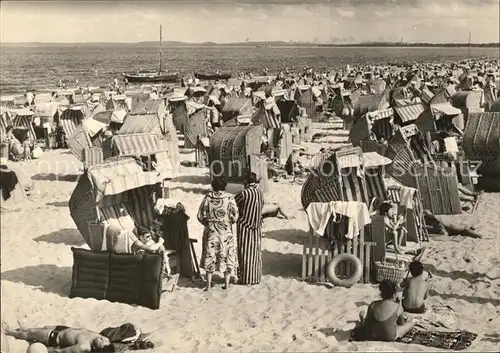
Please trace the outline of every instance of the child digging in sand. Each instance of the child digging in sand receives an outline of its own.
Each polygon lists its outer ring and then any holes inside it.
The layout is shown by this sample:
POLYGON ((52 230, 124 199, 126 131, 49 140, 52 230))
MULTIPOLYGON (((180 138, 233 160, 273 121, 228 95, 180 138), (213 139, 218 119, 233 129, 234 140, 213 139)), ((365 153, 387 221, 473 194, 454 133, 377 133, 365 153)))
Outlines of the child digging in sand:
POLYGON ((427 299, 429 289, 428 280, 433 276, 428 272, 424 272, 423 264, 419 261, 412 261, 409 266, 409 270, 411 274, 412 278, 407 278, 402 282, 401 286, 403 289, 403 295, 402 304, 404 311, 410 313, 421 314, 425 312, 425 299, 427 299))

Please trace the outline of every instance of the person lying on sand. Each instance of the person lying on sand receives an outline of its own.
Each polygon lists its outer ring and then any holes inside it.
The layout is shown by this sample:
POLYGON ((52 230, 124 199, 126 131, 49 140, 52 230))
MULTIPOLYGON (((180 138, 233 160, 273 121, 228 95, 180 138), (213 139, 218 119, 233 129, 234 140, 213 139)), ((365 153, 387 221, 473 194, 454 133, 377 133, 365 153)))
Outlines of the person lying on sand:
POLYGON ((451 236, 458 235, 475 238, 481 238, 483 237, 479 234, 474 226, 459 226, 449 223, 444 222, 428 210, 424 210, 424 219, 427 230, 429 234, 442 235, 449 235, 451 236))
POLYGON ((39 342, 49 347, 53 347, 48 352, 55 353, 79 353, 102 352, 115 352, 114 348, 109 339, 95 332, 81 328, 72 328, 65 326, 47 326, 40 328, 24 328, 12 329, 4 322, 4 331, 6 335, 30 342, 39 342))
POLYGON ((415 320, 405 321, 404 311, 401 303, 396 302, 396 286, 391 282, 386 279, 379 283, 379 288, 382 299, 371 303, 366 311, 361 311, 359 316, 364 338, 367 340, 380 341, 393 341, 406 335, 416 324, 415 320))
POLYGON ((404 311, 410 313, 421 314, 425 312, 425 300, 428 296, 428 292, 429 288, 428 281, 433 276, 429 273, 424 271, 423 264, 419 261, 414 261, 410 263, 409 268, 412 278, 407 278, 400 284, 403 289, 403 295, 402 304, 404 311))
POLYGON ((262 219, 274 217, 278 218, 289 219, 289 217, 288 217, 277 203, 266 203, 263 205, 262 214, 262 219))

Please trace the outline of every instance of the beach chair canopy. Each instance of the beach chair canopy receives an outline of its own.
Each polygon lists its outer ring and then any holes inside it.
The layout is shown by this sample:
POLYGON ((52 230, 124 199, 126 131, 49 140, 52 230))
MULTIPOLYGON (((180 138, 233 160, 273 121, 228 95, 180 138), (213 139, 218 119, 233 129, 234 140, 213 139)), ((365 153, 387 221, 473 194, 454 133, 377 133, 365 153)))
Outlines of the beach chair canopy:
POLYGON ((354 102, 354 113, 353 115, 355 119, 360 117, 366 113, 378 110, 383 110, 390 107, 388 103, 384 94, 378 94, 376 95, 371 95, 359 96, 354 102))
POLYGON ((454 107, 449 103, 438 103, 440 104, 435 104, 431 106, 431 109, 435 117, 439 118, 439 117, 444 115, 449 116, 455 116, 462 113, 461 110, 454 107))
POLYGON ((227 121, 239 116, 250 117, 253 115, 253 111, 252 100, 249 98, 229 98, 226 102, 222 108, 222 112, 223 120, 227 121))
POLYGON ((375 152, 364 152, 363 155, 363 164, 365 168, 371 168, 383 166, 388 165, 392 163, 392 160, 375 152))
POLYGON ((94 189, 95 199, 95 205, 110 205, 116 203, 114 199, 119 195, 127 191, 149 185, 154 185, 160 182, 157 171, 149 172, 144 172, 137 162, 132 158, 127 158, 116 161, 105 162, 101 164, 90 167, 87 173, 94 189))
POLYGON ((109 110, 96 113, 93 117, 93 119, 107 125, 112 122, 122 124, 127 114, 127 113, 125 109, 118 109, 116 110, 109 110))
POLYGON ((166 114, 166 110, 164 102, 161 100, 149 100, 140 103, 128 113, 124 120, 124 122, 118 133, 119 134, 150 133, 162 134, 165 130, 163 121, 166 114))
POLYGON ((421 103, 416 103, 418 104, 414 104, 408 105, 395 107, 394 109, 395 113, 401 120, 403 124, 407 123, 412 122, 418 119, 421 114, 426 110, 426 107, 421 103))
POLYGON ((478 90, 479 91, 460 91, 451 96, 450 101, 452 105, 456 108, 460 109, 479 108, 481 107, 482 100, 483 96, 483 92, 478 90))
POLYGON ((186 100, 186 106, 188 115, 190 116, 203 109, 204 107, 205 109, 205 105, 203 104, 198 103, 192 100, 188 100, 187 102, 186 100))
POLYGON ((253 107, 252 106, 251 101, 249 98, 231 98, 226 101, 226 102, 222 108, 222 113, 234 112, 238 113, 243 112, 247 112, 249 108, 253 107))
POLYGON ((85 130, 91 138, 98 134, 100 132, 107 127, 107 124, 103 123, 92 118, 87 118, 89 119, 85 119, 82 121, 82 125, 85 130))

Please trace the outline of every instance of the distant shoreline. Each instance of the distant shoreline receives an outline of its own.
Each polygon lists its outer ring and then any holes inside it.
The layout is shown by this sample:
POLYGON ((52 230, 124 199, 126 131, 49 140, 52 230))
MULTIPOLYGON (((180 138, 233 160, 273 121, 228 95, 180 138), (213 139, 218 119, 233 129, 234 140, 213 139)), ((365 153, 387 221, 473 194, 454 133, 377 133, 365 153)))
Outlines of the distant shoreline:
MULTIPOLYGON (((271 42, 253 42, 231 43, 195 43, 173 42, 164 42, 162 46, 171 48, 192 47, 198 47, 202 48, 213 47, 256 47, 259 49, 282 48, 293 48, 297 47, 306 48, 398 48, 490 48, 498 48, 500 52, 500 43, 466 43, 368 43, 346 44, 325 44, 303 43, 271 42)), ((54 43, 27 42, 25 43, 0 43, 0 47, 94 47, 98 46, 121 47, 149 47, 158 46, 158 42, 117 43, 97 42, 93 43, 54 43)))

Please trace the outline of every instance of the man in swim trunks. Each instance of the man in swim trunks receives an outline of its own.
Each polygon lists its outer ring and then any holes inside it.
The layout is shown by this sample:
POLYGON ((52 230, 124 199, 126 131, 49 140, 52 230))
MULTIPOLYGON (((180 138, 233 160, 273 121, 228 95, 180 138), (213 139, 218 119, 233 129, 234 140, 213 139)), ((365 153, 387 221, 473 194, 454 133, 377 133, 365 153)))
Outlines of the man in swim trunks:
POLYGON ((102 352, 115 352, 114 347, 108 338, 103 336, 98 333, 82 328, 70 328, 66 326, 46 326, 42 328, 19 328, 14 330, 9 328, 4 324, 4 330, 5 334, 19 339, 31 342, 39 342, 51 348, 50 353, 79 353, 102 352))
POLYGON ((429 286, 427 280, 431 277, 430 273, 424 273, 423 264, 419 261, 414 261, 409 264, 409 269, 412 276, 411 278, 406 278, 401 285, 403 289, 403 297, 402 304, 404 311, 411 313, 420 314, 425 312, 425 300, 428 296, 429 286))

